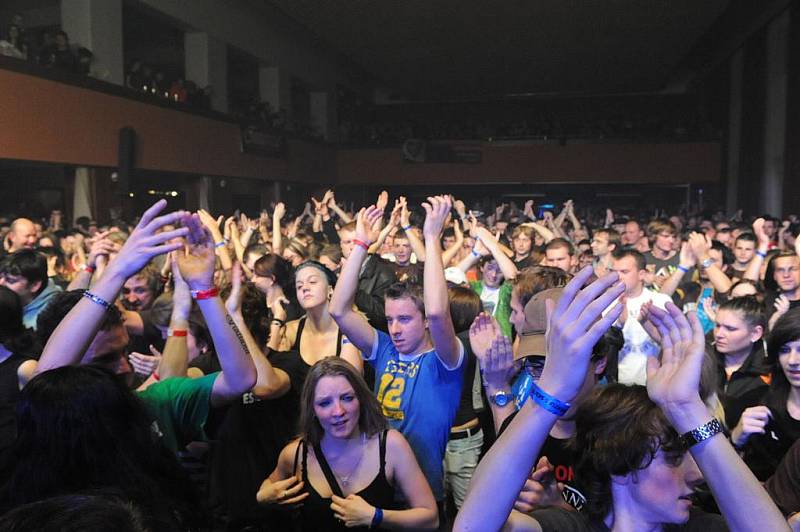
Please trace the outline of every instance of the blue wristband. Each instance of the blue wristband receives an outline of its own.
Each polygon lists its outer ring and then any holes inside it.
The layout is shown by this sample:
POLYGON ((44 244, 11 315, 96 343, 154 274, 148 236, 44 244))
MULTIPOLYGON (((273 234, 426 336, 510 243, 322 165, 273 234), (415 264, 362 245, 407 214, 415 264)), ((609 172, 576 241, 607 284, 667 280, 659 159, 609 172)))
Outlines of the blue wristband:
POLYGON ((375 512, 369 529, 376 529, 382 523, 383 517, 383 509, 375 507, 375 512))
POLYGON ((767 257, 767 253, 759 250, 756 250, 755 254, 762 258, 763 259, 767 257))
POLYGON ((470 254, 476 258, 480 257, 480 255, 481 254, 477 253, 473 248, 470 253, 472 253, 470 254))
POLYGON ((224 246, 226 245, 226 241, 224 240, 221 241, 214 244, 214 246, 215 248, 219 248, 224 246))
POLYGON ((405 233, 406 232, 409 231, 413 226, 411 225, 407 225, 409 226, 401 227, 405 233))
POLYGON ((676 268, 684 273, 688 273, 690 268, 684 266, 679 264, 676 268))
POLYGON ((552 396, 543 391, 536 383, 532 383, 530 395, 534 402, 546 410, 560 417, 566 414, 571 405, 552 396))

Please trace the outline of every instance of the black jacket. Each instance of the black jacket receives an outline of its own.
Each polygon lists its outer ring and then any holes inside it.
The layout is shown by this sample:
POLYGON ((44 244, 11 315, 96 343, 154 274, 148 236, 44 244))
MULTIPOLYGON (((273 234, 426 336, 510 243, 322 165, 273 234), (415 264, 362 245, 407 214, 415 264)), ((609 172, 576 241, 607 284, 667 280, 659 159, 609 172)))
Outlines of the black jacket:
POLYGON ((366 260, 360 274, 355 298, 355 302, 358 309, 365 313, 371 325, 376 328, 385 331, 387 330, 384 301, 386 289, 395 281, 393 270, 377 255, 370 255, 366 260))

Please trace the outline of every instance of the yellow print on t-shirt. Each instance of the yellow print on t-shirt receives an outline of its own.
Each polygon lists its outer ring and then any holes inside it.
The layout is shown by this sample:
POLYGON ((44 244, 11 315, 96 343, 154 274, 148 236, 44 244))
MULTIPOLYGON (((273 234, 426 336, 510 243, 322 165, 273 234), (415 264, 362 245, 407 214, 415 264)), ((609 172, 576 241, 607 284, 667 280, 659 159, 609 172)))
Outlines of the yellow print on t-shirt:
POLYGON ((413 379, 418 374, 419 366, 418 362, 391 361, 388 362, 381 377, 378 391, 377 398, 382 407, 383 414, 387 419, 404 420, 404 415, 402 401, 402 395, 405 389, 407 379, 413 379))

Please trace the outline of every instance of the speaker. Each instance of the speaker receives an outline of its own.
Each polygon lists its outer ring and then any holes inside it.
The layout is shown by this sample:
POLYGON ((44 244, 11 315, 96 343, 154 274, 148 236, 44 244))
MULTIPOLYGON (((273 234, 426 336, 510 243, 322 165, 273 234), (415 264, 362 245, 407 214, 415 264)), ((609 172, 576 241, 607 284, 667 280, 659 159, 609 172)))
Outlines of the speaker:
POLYGON ((134 129, 130 127, 124 127, 119 130, 118 158, 117 185, 116 189, 119 194, 127 196, 130 190, 130 182, 135 166, 136 133, 134 129))

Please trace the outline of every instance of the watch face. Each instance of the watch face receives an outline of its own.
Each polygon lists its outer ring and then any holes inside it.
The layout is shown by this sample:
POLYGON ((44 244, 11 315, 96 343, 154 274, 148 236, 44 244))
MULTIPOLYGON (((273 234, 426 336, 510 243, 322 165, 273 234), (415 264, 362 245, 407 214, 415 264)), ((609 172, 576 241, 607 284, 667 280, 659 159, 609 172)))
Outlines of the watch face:
POLYGON ((502 407, 509 403, 509 394, 507 394, 503 392, 497 392, 499 393, 495 394, 493 398, 496 405, 502 407))

